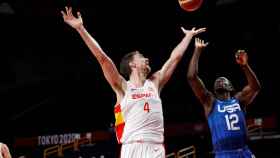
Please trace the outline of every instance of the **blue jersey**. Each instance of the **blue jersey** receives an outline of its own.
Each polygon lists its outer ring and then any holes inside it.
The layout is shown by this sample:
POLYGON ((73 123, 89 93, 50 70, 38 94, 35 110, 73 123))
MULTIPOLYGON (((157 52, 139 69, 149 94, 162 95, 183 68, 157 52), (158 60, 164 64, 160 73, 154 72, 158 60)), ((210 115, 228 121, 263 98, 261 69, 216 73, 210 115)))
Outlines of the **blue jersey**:
POLYGON ((226 151, 245 148, 246 146, 247 132, 245 116, 243 111, 240 105, 238 100, 234 98, 223 101, 216 99, 213 104, 212 110, 209 115, 208 118, 208 123, 211 133, 212 137, 212 141, 213 147, 215 152, 226 151))

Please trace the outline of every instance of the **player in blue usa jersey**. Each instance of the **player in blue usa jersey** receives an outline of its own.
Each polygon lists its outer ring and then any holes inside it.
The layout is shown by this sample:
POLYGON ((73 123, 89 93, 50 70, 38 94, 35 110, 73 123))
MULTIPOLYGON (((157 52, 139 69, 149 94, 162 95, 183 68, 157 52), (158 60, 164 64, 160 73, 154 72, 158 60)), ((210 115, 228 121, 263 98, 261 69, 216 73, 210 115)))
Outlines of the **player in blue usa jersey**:
POLYGON ((210 130, 212 137, 212 142, 215 155, 215 158, 253 158, 254 156, 251 152, 246 144, 247 137, 247 133, 246 122, 243 110, 251 103, 256 96, 260 90, 260 84, 255 74, 250 67, 248 63, 248 58, 247 53, 243 50, 239 50, 235 55, 237 64, 239 64, 245 75, 248 83, 240 92, 233 94, 234 89, 231 83, 227 78, 223 77, 218 77, 214 84, 214 93, 207 90, 204 84, 198 75, 198 63, 200 55, 203 50, 207 45, 203 40, 196 38, 195 41, 195 48, 194 53, 190 62, 187 75, 189 83, 193 91, 200 102, 203 106, 210 130))

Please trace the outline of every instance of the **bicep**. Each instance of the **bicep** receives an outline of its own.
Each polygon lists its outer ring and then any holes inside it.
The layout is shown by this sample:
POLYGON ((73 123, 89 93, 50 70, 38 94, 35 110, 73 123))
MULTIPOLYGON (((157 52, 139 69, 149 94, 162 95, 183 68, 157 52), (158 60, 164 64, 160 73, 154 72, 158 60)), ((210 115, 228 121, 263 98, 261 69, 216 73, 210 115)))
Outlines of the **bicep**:
POLYGON ((258 93, 260 91, 256 91, 254 90, 249 86, 247 86, 243 88, 242 91, 238 92, 235 96, 235 98, 239 99, 241 103, 245 106, 249 105, 254 99, 258 93))
POLYGON ((179 60, 178 61, 174 59, 175 60, 169 59, 168 59, 162 67, 157 73, 159 88, 161 89, 169 80, 174 72, 174 71, 178 64, 179 60))
POLYGON ((104 59, 101 63, 101 65, 103 72, 103 73, 106 79, 110 85, 113 89, 115 91, 123 90, 123 86, 125 82, 125 80, 120 74, 117 69, 115 65, 112 61, 111 59, 107 58, 108 59, 104 59))

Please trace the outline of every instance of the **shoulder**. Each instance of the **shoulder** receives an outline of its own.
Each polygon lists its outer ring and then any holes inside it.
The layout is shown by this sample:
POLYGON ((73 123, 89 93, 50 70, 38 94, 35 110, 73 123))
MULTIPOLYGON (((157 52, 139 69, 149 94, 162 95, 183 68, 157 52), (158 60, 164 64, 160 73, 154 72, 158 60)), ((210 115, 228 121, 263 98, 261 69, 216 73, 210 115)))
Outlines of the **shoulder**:
POLYGON ((215 112, 215 109, 218 103, 221 103, 217 98, 210 94, 212 93, 210 91, 208 103, 206 103, 204 107, 206 115, 208 118, 213 112, 214 110, 215 112))
POLYGON ((160 71, 158 71, 154 73, 146 80, 148 80, 153 83, 156 88, 159 89, 160 75, 160 71))
POLYGON ((149 78, 149 79, 146 80, 146 86, 152 87, 151 86, 156 89, 158 89, 157 82, 154 81, 149 78))
POLYGON ((155 72, 151 75, 150 75, 148 79, 154 82, 158 80, 159 80, 160 76, 160 71, 157 71, 155 72))
POLYGON ((234 97, 231 99, 235 101, 235 103, 237 103, 239 105, 243 112, 246 112, 246 106, 244 106, 244 103, 239 99, 235 97, 234 97))
POLYGON ((232 97, 231 100, 232 101, 230 102, 237 103, 241 106, 242 106, 242 101, 239 99, 235 97, 232 97))

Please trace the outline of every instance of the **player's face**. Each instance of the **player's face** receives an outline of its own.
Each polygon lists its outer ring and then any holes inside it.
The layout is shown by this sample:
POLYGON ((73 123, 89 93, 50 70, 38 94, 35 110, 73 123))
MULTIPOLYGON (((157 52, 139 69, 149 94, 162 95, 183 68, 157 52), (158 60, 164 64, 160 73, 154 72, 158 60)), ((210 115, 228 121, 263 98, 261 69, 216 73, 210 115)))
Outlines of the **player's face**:
POLYGON ((233 90, 232 86, 230 82, 227 78, 223 77, 218 77, 220 78, 217 78, 214 84, 214 90, 217 97, 221 99, 222 97, 222 99, 226 99, 230 96, 230 92, 233 90))
POLYGON ((231 91, 232 89, 231 83, 230 82, 227 78, 223 77, 218 77, 220 78, 217 78, 214 84, 214 90, 216 91, 220 91, 218 90, 223 91, 231 91))
POLYGON ((133 61, 135 68, 139 69, 143 71, 147 74, 149 74, 151 70, 150 66, 149 65, 149 59, 144 57, 141 53, 138 53, 134 55, 133 60, 133 61))

